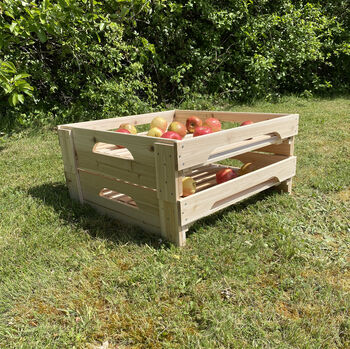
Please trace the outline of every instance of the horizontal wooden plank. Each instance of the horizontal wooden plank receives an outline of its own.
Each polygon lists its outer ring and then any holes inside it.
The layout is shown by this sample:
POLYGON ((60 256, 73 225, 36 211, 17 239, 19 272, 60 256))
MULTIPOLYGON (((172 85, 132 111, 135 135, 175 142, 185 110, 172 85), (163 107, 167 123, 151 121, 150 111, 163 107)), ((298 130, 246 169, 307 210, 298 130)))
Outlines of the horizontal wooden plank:
POLYGON ((133 207, 130 205, 100 196, 99 194, 100 190, 91 190, 87 186, 83 187, 83 192, 84 202, 97 204, 101 206, 115 211, 121 214, 126 215, 143 223, 160 227, 159 212, 158 208, 152 212, 146 211, 139 207, 133 207))
POLYGON ((80 152, 88 152, 92 151, 97 143, 104 143, 124 146, 130 151, 133 157, 138 163, 147 165, 154 164, 154 143, 159 142, 173 145, 174 141, 169 139, 161 139, 158 137, 151 137, 140 135, 118 133, 109 131, 91 130, 79 128, 73 128, 72 131, 76 153, 79 159, 80 152))
POLYGON ((230 122, 242 122, 248 120, 252 120, 250 121, 257 122, 277 118, 277 117, 289 115, 285 113, 284 114, 278 113, 263 113, 241 112, 214 111, 208 111, 186 110, 175 110, 175 114, 174 121, 179 121, 185 123, 188 117, 192 116, 196 116, 203 120, 214 117, 221 121, 230 122))
POLYGON ((187 224, 213 213, 236 202, 268 187, 276 185, 285 180, 294 176, 296 168, 296 157, 290 157, 257 170, 224 183, 212 187, 208 189, 179 200, 180 201, 181 223, 183 225, 187 224))
POLYGON ((85 202, 92 207, 98 212, 101 214, 105 215, 118 220, 127 224, 129 224, 133 226, 139 226, 146 231, 161 236, 161 234, 160 227, 156 226, 156 225, 144 223, 144 222, 131 216, 126 215, 111 209, 104 206, 99 205, 93 202, 85 202))
MULTIPOLYGON (((184 169, 198 165, 207 163, 211 161, 216 161, 231 157, 235 154, 235 143, 237 143, 237 152, 242 153, 255 149, 254 144, 254 138, 259 137, 264 135, 271 134, 278 136, 277 138, 270 138, 271 141, 276 143, 284 139, 297 134, 298 130, 298 115, 292 115, 282 116, 277 118, 245 126, 226 130, 203 136, 187 138, 177 143, 178 151, 177 150, 178 160, 178 170, 184 169), (217 149, 230 146, 232 145, 231 151, 216 157, 209 158, 211 154, 215 154, 217 149), (246 141, 245 146, 240 143, 246 141), (251 142, 247 139, 252 138, 251 142)), ((257 148, 267 145, 262 142, 257 148)))
POLYGON ((156 182, 154 162, 150 161, 150 166, 136 162, 135 160, 131 160, 95 153, 80 151, 78 155, 78 168, 101 174, 105 176, 115 177, 119 179, 143 186, 146 186, 152 188, 156 188, 156 182))
POLYGON ((151 206, 158 207, 158 201, 157 194, 156 190, 144 187, 139 186, 112 178, 104 176, 83 170, 79 170, 79 174, 83 193, 86 193, 90 191, 93 193, 98 192, 104 188, 107 188, 114 191, 125 194, 133 198, 138 206, 143 203, 151 206))
POLYGON ((270 165, 285 159, 289 157, 283 155, 271 154, 267 154, 255 152, 249 152, 234 157, 234 159, 236 159, 242 162, 243 163, 250 163, 254 164, 254 168, 256 169, 270 165))
POLYGON ((141 114, 123 117, 118 117, 114 118, 97 120, 75 123, 70 124, 60 125, 60 127, 65 128, 75 128, 75 127, 88 129, 95 130, 109 130, 118 128, 120 124, 126 123, 130 123, 134 125, 138 125, 147 124, 151 122, 153 118, 160 116, 166 119, 170 124, 173 119, 175 114, 175 110, 170 110, 168 111, 157 112, 151 113, 141 114))
POLYGON ((269 152, 274 153, 280 155, 284 155, 288 156, 294 154, 294 137, 291 137, 286 139, 280 144, 273 144, 259 149, 259 151, 265 152, 269 152))

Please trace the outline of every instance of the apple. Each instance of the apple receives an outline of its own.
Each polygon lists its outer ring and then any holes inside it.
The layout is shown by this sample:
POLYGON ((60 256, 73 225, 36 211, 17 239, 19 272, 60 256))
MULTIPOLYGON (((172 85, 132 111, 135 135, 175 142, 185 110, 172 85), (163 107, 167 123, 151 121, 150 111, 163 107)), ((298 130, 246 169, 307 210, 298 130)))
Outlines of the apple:
POLYGON ((255 123, 253 121, 249 120, 243 122, 239 125, 242 126, 249 125, 255 123))
POLYGON ((253 164, 248 162, 248 163, 243 164, 241 168, 238 171, 238 173, 240 176, 251 172, 255 169, 253 164))
POLYGON ((184 177, 182 180, 183 193, 182 196, 185 197, 194 194, 196 191, 196 184, 193 178, 191 177, 184 177))
POLYGON ((184 124, 180 122, 175 121, 171 123, 168 129, 168 131, 172 131, 178 133, 182 138, 187 134, 187 130, 185 125, 184 124))
POLYGON ((206 126, 211 128, 213 132, 216 132, 221 130, 221 123, 218 119, 214 118, 209 118, 205 120, 203 126, 206 126))
POLYGON ((195 137, 209 134, 213 132, 211 128, 206 126, 201 126, 196 128, 195 129, 193 135, 193 137, 195 137))
POLYGON ((167 138, 171 139, 182 140, 182 137, 177 133, 172 131, 168 131, 164 133, 161 137, 162 138, 167 138))
POLYGON ((154 117, 156 118, 152 119, 150 126, 151 126, 151 129, 155 127, 159 128, 160 129, 164 132, 166 131, 168 123, 167 122, 164 118, 160 117, 154 117))
POLYGON ((188 132, 190 133, 194 133, 195 128, 198 127, 202 126, 202 120, 196 116, 190 116, 186 121, 186 127, 188 132))
POLYGON ((161 137, 164 132, 163 131, 163 130, 157 127, 154 127, 152 128, 148 131, 147 136, 157 137, 161 137))
POLYGON ((219 184, 230 180, 239 176, 238 175, 232 168, 224 168, 222 169, 216 173, 216 180, 217 184, 219 184))
MULTIPOLYGON (((115 132, 122 133, 131 134, 131 132, 129 130, 121 128, 118 129, 113 131, 115 132)), ((115 146, 119 149, 125 148, 124 146, 117 145, 115 146)))
POLYGON ((137 134, 137 130, 135 126, 129 123, 124 123, 119 126, 120 129, 125 129, 129 131, 130 131, 131 134, 137 134))

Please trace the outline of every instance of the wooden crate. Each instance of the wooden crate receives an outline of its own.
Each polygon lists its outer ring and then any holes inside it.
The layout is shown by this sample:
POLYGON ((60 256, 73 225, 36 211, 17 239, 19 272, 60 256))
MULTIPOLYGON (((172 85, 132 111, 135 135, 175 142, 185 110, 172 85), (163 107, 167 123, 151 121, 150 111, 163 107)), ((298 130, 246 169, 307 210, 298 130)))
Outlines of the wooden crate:
POLYGON ((266 189, 275 186, 280 190, 290 193, 292 181, 296 168, 296 158, 293 154, 294 138, 298 130, 298 114, 241 113, 230 112, 172 110, 163 112, 61 125, 57 128, 63 156, 65 175, 71 198, 90 205, 100 212, 125 222, 140 226, 146 230, 158 234, 179 246, 184 246, 186 239, 186 232, 190 224, 199 219, 266 189), (190 134, 180 141, 146 136, 144 132, 136 135, 111 132, 125 122, 136 125, 147 124, 156 116, 163 116, 168 122, 177 121, 185 122, 190 115, 195 115, 204 120, 212 116, 224 122, 241 122, 249 119, 255 123, 247 126, 232 128, 204 136, 194 137, 190 134), (236 159, 244 163, 251 162, 256 166, 254 171, 219 185, 215 184, 215 174, 222 166, 216 162, 230 158, 236 159), (183 176, 192 176, 197 184, 197 193, 187 197, 182 197, 182 180, 183 176), (125 146, 120 150, 116 145, 125 146))

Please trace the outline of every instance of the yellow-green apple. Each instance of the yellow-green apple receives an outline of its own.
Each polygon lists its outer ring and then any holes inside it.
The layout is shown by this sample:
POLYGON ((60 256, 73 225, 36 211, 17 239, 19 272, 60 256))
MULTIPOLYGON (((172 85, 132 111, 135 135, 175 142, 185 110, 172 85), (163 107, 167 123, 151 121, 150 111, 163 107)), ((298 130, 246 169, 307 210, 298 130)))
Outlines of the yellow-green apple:
POLYGON ((184 124, 180 122, 175 121, 173 122, 172 122, 168 128, 168 131, 172 131, 178 133, 182 138, 187 134, 187 130, 185 125, 184 124))
POLYGON ((255 123, 253 121, 249 120, 243 122, 239 125, 242 126, 249 125, 255 123))
POLYGON ((172 131, 168 131, 164 133, 161 137, 162 138, 167 138, 171 139, 182 140, 182 137, 177 133, 172 131))
POLYGON ((164 132, 166 131, 168 123, 167 122, 164 118, 160 117, 154 117, 156 118, 152 119, 150 126, 151 126, 151 129, 155 127, 159 128, 160 129, 164 132))
POLYGON ((251 172, 254 171, 255 168, 253 164, 249 162, 242 165, 242 166, 238 171, 238 173, 240 176, 251 172))
POLYGON ((195 129, 193 135, 193 137, 195 137, 209 134, 213 132, 211 128, 206 126, 201 126, 196 128, 195 129))
POLYGON ((186 121, 186 127, 188 132, 190 133, 194 133, 195 128, 198 127, 202 126, 202 120, 196 116, 190 116, 186 121))
POLYGON ((206 126, 211 128, 213 132, 216 132, 221 130, 221 123, 218 119, 214 118, 209 118, 204 121, 203 126, 206 126))
MULTIPOLYGON (((115 132, 122 133, 131 134, 131 132, 129 130, 121 128, 118 129, 113 131, 115 132)), ((116 147, 120 149, 125 148, 124 146, 116 145, 116 147)))
POLYGON ((128 130, 132 134, 137 134, 137 130, 135 126, 129 123, 124 123, 119 126, 119 128, 128 130))
POLYGON ((230 180, 237 177, 239 175, 231 168, 223 168, 216 173, 216 182, 219 184, 230 180))
POLYGON ((196 184, 193 178, 191 177, 184 177, 182 180, 183 193, 182 196, 185 197, 194 194, 196 191, 196 184))
POLYGON ((163 133, 163 130, 157 127, 154 127, 152 128, 148 131, 147 136, 157 137, 161 137, 163 133))

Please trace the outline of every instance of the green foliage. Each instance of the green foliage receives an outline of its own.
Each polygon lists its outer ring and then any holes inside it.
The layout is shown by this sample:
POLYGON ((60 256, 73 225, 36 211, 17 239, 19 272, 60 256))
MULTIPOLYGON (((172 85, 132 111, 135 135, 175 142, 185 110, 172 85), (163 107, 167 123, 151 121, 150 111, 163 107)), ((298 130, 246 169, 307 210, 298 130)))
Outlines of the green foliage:
POLYGON ((344 90, 350 87, 350 19, 350 10, 345 0, 336 0, 326 4, 316 1, 247 0, 235 1, 192 0, 188 1, 138 0, 49 0, 41 1, 5 0, 0 3, 0 128, 4 130, 16 127, 47 123, 53 124, 141 112, 169 103, 177 103, 192 96, 214 94, 219 97, 248 101, 260 98, 273 99, 282 95, 293 93, 308 96, 333 90, 344 90))
POLYGON ((0 86, 3 90, 6 95, 9 95, 8 101, 11 106, 16 106, 19 102, 23 104, 24 102, 24 97, 23 93, 29 96, 33 97, 32 90, 33 92, 33 87, 29 85, 25 79, 31 75, 23 73, 18 75, 15 65, 11 62, 2 62, 0 65, 0 86))
MULTIPOLYGON (((7 62, 12 62, 13 75, 16 69, 30 74, 30 84, 35 87, 34 99, 19 108, 9 108, 4 94, 11 93, 11 102, 23 102, 23 95, 18 93, 33 90, 27 85, 21 85, 23 90, 9 90, 10 86, 1 85, 0 94, 0 111, 2 118, 0 125, 5 128, 11 128, 17 124, 27 126, 36 123, 47 123, 49 113, 53 123, 74 121, 74 120, 106 117, 106 114, 121 113, 127 114, 136 110, 143 109, 145 104, 153 105, 155 99, 152 82, 144 74, 142 61, 145 51, 152 50, 152 46, 146 39, 130 44, 123 39, 123 27, 120 15, 115 18, 105 8, 108 4, 96 1, 61 0, 55 1, 30 2, 15 0, 6 0, 0 6, 0 36, 1 58, 7 62)), ((13 81, 4 76, 10 82, 5 81, 8 85, 13 81)), ((18 103, 12 103, 13 107, 18 103)))
MULTIPOLYGON (((349 85, 350 79, 343 74, 350 62, 349 39, 349 27, 334 14, 336 9, 309 3, 295 5, 290 1, 230 1, 222 2, 202 0, 194 0, 186 2, 177 1, 171 2, 162 2, 156 5, 146 21, 139 21, 138 26, 140 33, 150 41, 155 43, 156 53, 153 73, 160 90, 169 92, 163 97, 170 98, 175 93, 181 97, 188 90, 204 93, 218 93, 231 98, 248 100, 254 98, 272 97, 287 93, 317 92, 349 85)), ((344 8, 345 12, 349 13, 349 9, 344 8)))

